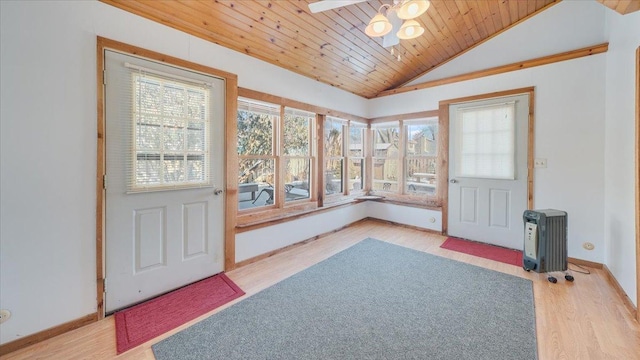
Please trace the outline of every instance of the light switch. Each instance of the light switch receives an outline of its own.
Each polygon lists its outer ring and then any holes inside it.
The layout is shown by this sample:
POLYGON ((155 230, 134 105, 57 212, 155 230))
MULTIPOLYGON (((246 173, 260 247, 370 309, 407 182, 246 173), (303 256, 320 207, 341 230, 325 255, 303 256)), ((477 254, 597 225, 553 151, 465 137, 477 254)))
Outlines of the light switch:
POLYGON ((545 158, 536 158, 534 161, 534 167, 537 168, 546 168, 547 166, 547 159, 545 158))

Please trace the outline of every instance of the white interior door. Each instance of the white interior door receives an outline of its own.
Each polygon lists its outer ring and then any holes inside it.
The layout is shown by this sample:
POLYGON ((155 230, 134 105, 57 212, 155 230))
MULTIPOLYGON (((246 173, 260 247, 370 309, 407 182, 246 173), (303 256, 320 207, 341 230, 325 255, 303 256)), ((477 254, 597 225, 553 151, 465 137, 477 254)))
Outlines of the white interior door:
POLYGON ((220 272, 224 270, 224 197, 218 189, 223 189, 224 131, 224 80, 107 50, 105 57, 106 135, 106 215, 105 223, 106 279, 105 310, 111 312, 220 272))
POLYGON ((529 110, 528 95, 520 95, 467 103, 450 105, 449 186, 448 215, 448 235, 516 249, 522 249, 522 215, 527 207, 527 164, 528 116, 529 110))

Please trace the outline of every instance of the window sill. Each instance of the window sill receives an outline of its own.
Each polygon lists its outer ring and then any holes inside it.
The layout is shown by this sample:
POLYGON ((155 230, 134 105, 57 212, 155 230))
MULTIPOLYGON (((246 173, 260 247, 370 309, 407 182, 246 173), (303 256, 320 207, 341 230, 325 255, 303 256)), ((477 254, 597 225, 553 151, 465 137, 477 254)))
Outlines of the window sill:
POLYGON ((325 203, 323 207, 317 207, 315 203, 306 203, 302 206, 291 207, 280 210, 268 210, 263 212, 240 215, 237 218, 236 233, 240 233, 291 221, 326 211, 359 203, 365 201, 351 197, 337 201, 333 201, 330 203, 325 203))
POLYGON ((392 193, 376 192, 374 196, 382 198, 376 201, 380 202, 392 204, 396 205, 413 207, 437 211, 442 211, 442 207, 440 202, 434 197, 422 197, 406 195, 400 195, 392 193))

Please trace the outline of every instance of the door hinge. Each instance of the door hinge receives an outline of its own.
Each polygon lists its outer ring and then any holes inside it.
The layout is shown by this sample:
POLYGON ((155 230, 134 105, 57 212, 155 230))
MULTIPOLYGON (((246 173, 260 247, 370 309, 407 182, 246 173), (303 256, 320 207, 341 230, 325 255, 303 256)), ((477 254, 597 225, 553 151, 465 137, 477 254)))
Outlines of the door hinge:
POLYGON ((103 189, 106 190, 107 188, 107 177, 105 173, 103 176, 103 189))
POLYGON ((106 293, 107 291, 107 280, 105 277, 103 280, 103 292, 106 293))
POLYGON ((107 74, 106 70, 103 70, 103 85, 106 85, 107 83, 107 74))

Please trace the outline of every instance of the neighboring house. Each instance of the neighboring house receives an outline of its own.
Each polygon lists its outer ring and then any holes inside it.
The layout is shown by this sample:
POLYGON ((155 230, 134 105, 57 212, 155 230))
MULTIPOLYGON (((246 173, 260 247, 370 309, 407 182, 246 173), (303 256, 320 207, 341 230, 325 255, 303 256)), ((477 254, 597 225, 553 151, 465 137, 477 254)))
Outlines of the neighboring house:
MULTIPOLYGON (((369 100, 332 87, 96 1, 70 2, 0 1, 1 159, 0 308, 12 310, 13 318, 1 326, 0 341, 1 345, 97 313, 96 292, 96 180, 96 99, 96 36, 101 36, 237 74, 240 86, 369 118, 438 109, 438 101, 531 86, 535 87, 535 156, 549 160, 546 168, 536 169, 534 195, 536 208, 559 208, 569 212, 569 256, 605 265, 635 305, 637 299, 634 180, 635 114, 635 53, 640 44, 640 11, 622 16, 594 1, 564 1, 445 64, 417 82, 464 73, 607 42, 609 46, 607 53, 369 100), (595 251, 584 250, 582 242, 594 243, 595 251)), ((438 211, 367 202, 284 223, 275 237, 273 226, 236 234, 236 263, 319 235, 369 216, 417 227, 439 227, 443 215, 438 211), (434 225, 414 220, 434 217, 434 225)), ((429 148, 431 140, 419 137, 410 146, 429 148)), ((379 155, 399 150, 395 145, 380 144, 379 155)), ((390 170, 380 166, 380 177, 390 170)))

